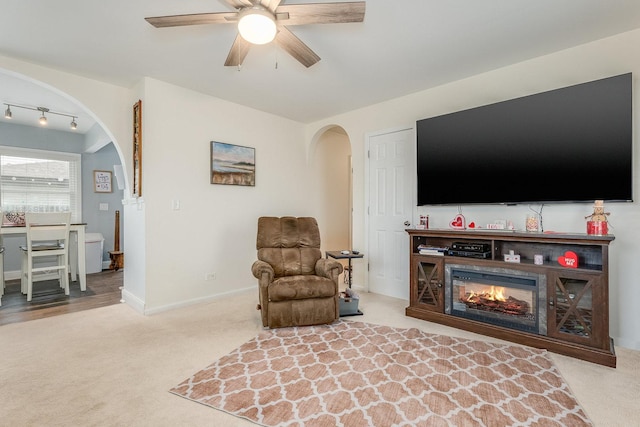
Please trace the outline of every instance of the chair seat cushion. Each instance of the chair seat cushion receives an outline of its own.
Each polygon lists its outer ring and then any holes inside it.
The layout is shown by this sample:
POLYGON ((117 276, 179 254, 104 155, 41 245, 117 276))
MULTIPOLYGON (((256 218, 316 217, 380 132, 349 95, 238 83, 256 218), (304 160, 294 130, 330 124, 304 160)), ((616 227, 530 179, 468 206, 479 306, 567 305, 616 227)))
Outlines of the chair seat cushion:
MULTIPOLYGON (((48 243, 44 244, 35 244, 32 246, 32 250, 35 251, 42 251, 49 250, 64 249, 64 244, 52 243, 48 243)), ((20 250, 26 251, 28 250, 28 246, 20 246, 20 250)))
POLYGON ((332 297, 336 295, 336 284, 330 279, 313 275, 298 275, 294 276, 286 276, 275 279, 268 287, 268 297, 270 301, 275 301, 296 300, 314 298, 332 297))

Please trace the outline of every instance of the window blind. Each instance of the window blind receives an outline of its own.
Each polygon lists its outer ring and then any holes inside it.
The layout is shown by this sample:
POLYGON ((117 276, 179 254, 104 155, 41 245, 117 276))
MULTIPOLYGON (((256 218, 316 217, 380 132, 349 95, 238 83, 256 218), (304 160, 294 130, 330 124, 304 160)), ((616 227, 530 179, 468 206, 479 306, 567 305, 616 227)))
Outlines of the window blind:
POLYGON ((72 215, 72 222, 80 222, 82 217, 81 208, 81 158, 80 154, 54 152, 39 150, 23 149, 11 147, 0 147, 0 205, 3 212, 48 212, 71 211, 72 215))

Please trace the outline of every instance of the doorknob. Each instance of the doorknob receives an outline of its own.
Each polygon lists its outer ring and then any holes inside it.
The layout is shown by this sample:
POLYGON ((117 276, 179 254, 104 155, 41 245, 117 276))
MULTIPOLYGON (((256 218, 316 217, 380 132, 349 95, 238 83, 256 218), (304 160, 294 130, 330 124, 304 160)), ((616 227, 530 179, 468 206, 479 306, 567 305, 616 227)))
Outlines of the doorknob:
POLYGON ((405 221, 404 224, 406 226, 410 226, 411 225, 410 221, 405 221))

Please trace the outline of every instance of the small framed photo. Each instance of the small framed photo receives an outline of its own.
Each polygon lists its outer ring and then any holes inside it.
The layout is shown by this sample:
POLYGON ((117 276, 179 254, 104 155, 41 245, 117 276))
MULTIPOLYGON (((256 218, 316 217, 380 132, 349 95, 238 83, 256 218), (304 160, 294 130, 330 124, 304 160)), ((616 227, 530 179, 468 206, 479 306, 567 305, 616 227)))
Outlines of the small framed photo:
POLYGON ((112 193, 112 171, 95 170, 93 171, 94 183, 94 192, 101 193, 112 193))

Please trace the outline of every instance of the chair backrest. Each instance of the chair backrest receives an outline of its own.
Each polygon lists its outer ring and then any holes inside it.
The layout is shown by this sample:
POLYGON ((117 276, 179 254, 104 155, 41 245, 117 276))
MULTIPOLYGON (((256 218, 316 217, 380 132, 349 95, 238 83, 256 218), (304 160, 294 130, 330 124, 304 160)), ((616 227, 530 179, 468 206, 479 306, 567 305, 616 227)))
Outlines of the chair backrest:
POLYGON ((25 214, 25 219, 27 238, 27 247, 30 252, 34 245, 44 244, 51 242, 57 242, 64 243, 65 247, 68 247, 71 212, 47 213, 31 213, 29 212, 25 214))
POLYGON ((320 243, 320 233, 316 219, 311 217, 259 217, 258 222, 257 243, 258 259, 269 263, 274 269, 275 277, 311 274, 315 274, 315 263, 321 258, 320 243))

